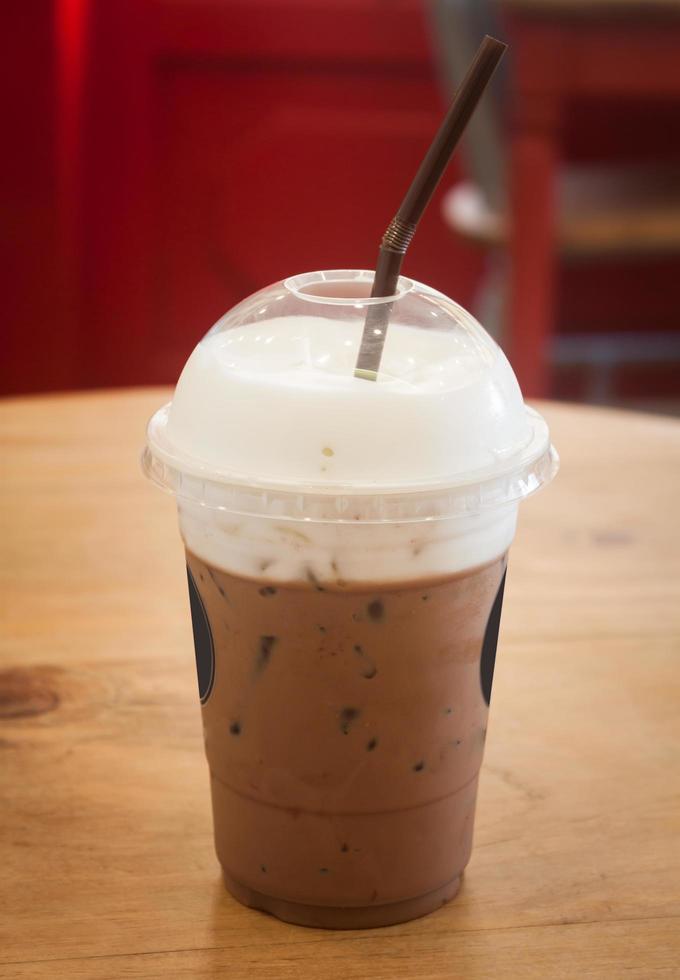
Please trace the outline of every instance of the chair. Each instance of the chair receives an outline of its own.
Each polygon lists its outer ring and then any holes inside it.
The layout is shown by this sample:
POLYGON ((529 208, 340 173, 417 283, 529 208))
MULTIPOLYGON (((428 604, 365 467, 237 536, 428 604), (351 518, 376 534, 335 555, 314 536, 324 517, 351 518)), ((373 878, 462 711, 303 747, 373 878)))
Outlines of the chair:
MULTIPOLYGON (((556 183, 556 258, 566 262, 680 253, 680 180, 676 168, 608 165, 592 167, 564 165, 556 183)), ((506 166, 502 120, 507 111, 507 76, 512 63, 510 51, 465 135, 464 150, 470 178, 454 187, 443 198, 443 217, 450 228, 488 252, 488 267, 476 311, 493 336, 516 352, 522 345, 522 335, 509 337, 504 310, 512 273, 506 256, 509 233, 506 166)), ((680 339, 677 335, 644 333, 638 335, 622 334, 557 336, 548 349, 551 365, 586 367, 590 381, 588 400, 603 402, 611 399, 613 371, 617 365, 653 361, 680 360, 680 339)), ((459 83, 482 35, 499 31, 493 4, 485 0, 430 0, 430 19, 439 70, 448 97, 459 83)), ((546 334, 551 333, 550 324, 545 324, 546 334)))

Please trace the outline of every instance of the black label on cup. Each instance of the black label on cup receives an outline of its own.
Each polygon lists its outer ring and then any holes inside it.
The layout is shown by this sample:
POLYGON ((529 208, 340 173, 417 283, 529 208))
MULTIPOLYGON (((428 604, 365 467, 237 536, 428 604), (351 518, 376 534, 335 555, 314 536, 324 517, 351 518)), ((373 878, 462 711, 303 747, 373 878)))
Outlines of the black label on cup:
POLYGON ((203 705, 209 697, 213 687, 215 670, 215 659, 213 638, 206 610, 190 569, 187 565, 187 574, 194 642, 199 692, 200 701, 203 705))
POLYGON ((480 678, 482 691, 485 702, 489 705, 490 701, 501 615, 507 568, 504 573, 500 584, 488 619, 483 642, 480 663, 480 678))

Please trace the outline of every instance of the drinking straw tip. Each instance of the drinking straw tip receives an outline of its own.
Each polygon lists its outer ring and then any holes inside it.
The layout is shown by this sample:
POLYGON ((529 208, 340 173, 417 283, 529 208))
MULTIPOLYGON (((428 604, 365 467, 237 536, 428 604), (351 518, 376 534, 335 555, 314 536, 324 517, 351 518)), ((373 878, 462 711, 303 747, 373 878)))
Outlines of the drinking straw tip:
MULTIPOLYGON (((396 292, 401 263, 421 217, 438 184, 468 122, 507 47, 503 42, 486 34, 467 73, 395 216, 383 236, 371 296, 390 297, 396 292)), ((355 377, 375 380, 378 372, 392 304, 387 303, 379 307, 373 306, 368 309, 355 370, 355 377)))

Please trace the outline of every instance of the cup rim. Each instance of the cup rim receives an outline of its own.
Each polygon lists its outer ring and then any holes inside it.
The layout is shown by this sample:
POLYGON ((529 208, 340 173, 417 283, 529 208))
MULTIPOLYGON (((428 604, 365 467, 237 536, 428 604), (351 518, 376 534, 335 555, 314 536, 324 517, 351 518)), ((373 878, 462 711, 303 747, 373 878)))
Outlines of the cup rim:
POLYGON ((220 472, 197 461, 178 457, 163 437, 169 404, 159 409, 150 420, 147 430, 147 444, 142 457, 142 470, 151 481, 183 502, 234 514, 305 521, 380 523, 400 523, 436 520, 477 514, 488 509, 513 505, 533 494, 553 479, 559 467, 559 457, 551 443, 545 420, 534 410, 525 406, 534 433, 530 443, 497 468, 471 472, 454 478, 401 485, 351 484, 319 484, 260 479, 244 474, 220 472))
POLYGON ((396 293, 386 297, 361 297, 321 295, 304 291, 315 285, 333 283, 372 285, 375 274, 372 270, 337 269, 335 270, 322 270, 294 275, 283 280, 283 286, 299 300, 315 304, 351 307, 362 309, 367 307, 395 303, 402 299, 414 289, 415 281, 407 277, 399 276, 396 293))

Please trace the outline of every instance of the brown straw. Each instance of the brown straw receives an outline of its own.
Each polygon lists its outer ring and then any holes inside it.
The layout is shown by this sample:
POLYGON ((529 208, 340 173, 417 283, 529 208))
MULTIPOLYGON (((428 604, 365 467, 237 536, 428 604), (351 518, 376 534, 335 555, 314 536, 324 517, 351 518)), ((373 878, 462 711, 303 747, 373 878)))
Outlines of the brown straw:
MULTIPOLYGON (((373 297, 389 297, 395 295, 402 262, 420 219, 459 141, 507 46, 496 39, 486 36, 455 95, 454 99, 407 192, 396 215, 390 223, 382 239, 371 295, 373 297)), ((380 364, 392 303, 369 305, 354 376, 376 381, 380 364)))

